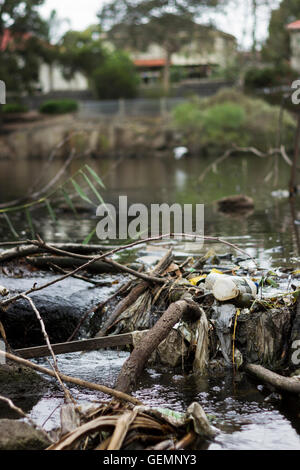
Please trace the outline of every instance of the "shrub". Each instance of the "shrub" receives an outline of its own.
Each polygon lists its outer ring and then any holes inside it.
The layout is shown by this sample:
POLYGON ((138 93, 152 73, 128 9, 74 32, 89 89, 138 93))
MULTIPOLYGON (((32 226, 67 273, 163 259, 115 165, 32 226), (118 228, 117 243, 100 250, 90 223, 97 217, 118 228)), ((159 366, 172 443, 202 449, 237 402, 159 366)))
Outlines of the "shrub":
POLYGON ((273 87, 282 85, 286 84, 289 85, 297 76, 288 64, 281 64, 277 66, 269 66, 261 68, 251 67, 253 68, 248 69, 245 75, 245 87, 248 89, 255 89, 273 87))
POLYGON ((108 55, 102 66, 96 69, 93 75, 93 80, 97 94, 100 99, 110 99, 129 98, 133 98, 137 96, 139 83, 140 80, 133 63, 125 53, 117 51, 108 55))
POLYGON ((28 108, 26 106, 19 103, 9 103, 4 105, 3 105, 2 109, 3 113, 7 114, 11 114, 24 113, 28 112, 28 108))
POLYGON ((50 100, 43 103, 40 107, 40 112, 46 114, 62 114, 74 112, 78 110, 78 104, 75 100, 65 99, 63 100, 50 100))
MULTIPOLYGON (((180 105, 173 110, 173 125, 184 134, 186 143, 196 151, 205 151, 209 153, 219 151, 233 144, 240 146, 254 146, 265 152, 276 145, 280 108, 276 106, 272 106, 260 99, 250 97, 234 89, 222 89, 215 96, 205 99, 198 98, 180 105)), ((282 125, 283 129, 282 135, 283 143, 288 149, 293 147, 295 127, 295 121, 289 113, 285 112, 282 125)))

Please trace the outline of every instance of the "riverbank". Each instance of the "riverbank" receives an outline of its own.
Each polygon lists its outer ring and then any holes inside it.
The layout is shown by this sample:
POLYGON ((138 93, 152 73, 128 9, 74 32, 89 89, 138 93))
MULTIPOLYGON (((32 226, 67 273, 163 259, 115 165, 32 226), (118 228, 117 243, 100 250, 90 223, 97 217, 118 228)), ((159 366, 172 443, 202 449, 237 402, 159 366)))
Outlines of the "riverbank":
POLYGON ((56 146, 63 143, 57 151, 57 156, 67 157, 73 149, 79 154, 90 154, 95 157, 114 157, 143 155, 144 156, 153 156, 154 152, 157 157, 169 156, 172 152, 174 147, 180 143, 180 137, 172 128, 168 120, 161 117, 139 119, 131 118, 123 119, 119 117, 91 118, 85 119, 76 114, 69 114, 63 116, 47 118, 41 116, 37 120, 6 124, 2 128, 0 136, 0 159, 21 160, 36 158, 45 159, 56 146))

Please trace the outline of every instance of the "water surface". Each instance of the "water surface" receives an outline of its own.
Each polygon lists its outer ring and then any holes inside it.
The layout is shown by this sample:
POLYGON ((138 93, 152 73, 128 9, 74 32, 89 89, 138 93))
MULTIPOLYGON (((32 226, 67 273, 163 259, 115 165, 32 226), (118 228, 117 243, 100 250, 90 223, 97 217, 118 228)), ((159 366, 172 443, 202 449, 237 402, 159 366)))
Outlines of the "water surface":
MULTIPOLYGON (((198 178, 213 160, 205 158, 187 158, 180 161, 156 158, 145 160, 141 158, 113 161, 106 159, 92 160, 88 162, 103 178, 107 188, 102 194, 106 202, 117 204, 119 195, 127 195, 130 203, 142 203, 148 206, 153 203, 205 204, 205 234, 217 236, 237 244, 259 260, 260 266, 267 269, 280 266, 299 267, 299 233, 300 207, 298 199, 292 208, 286 195, 289 178, 289 168, 283 161, 279 162, 277 183, 275 179, 274 158, 264 159, 244 155, 230 158, 220 166, 212 168, 202 183, 198 178), (255 209, 242 217, 219 214, 215 202, 222 197, 241 193, 253 197, 255 204, 255 209)), ((144 403, 169 407, 183 412, 192 401, 199 401, 220 431, 216 440, 209 449, 300 449, 300 419, 299 402, 288 400, 265 401, 269 393, 258 384, 250 382, 246 377, 234 378, 229 371, 226 377, 204 378, 163 370, 147 369, 141 380, 136 394, 144 403)), ((64 373, 111 386, 127 356, 125 352, 100 351, 83 354, 76 353, 59 357, 59 366, 64 373)), ((44 185, 61 166, 61 161, 55 161, 46 175, 41 174, 42 162, 38 160, 13 162, 0 161, 0 203, 19 197, 29 190, 36 179, 41 176, 44 185)), ((58 213, 58 222, 54 223, 44 209, 32 213, 38 231, 47 241, 82 241, 96 225, 95 209, 91 207, 90 212, 81 213, 78 219, 67 213, 58 213)), ((61 392, 50 392, 33 406, 29 401, 20 399, 18 403, 30 412, 32 417, 42 425, 53 411, 44 428, 49 429, 57 424, 59 416, 57 407, 64 401, 61 392)), ((24 214, 18 213, 11 217, 15 227, 24 238, 30 235, 24 214)), ((96 400, 104 398, 92 392, 70 388, 79 401, 96 400)), ((0 238, 7 241, 13 238, 5 221, 0 220, 0 238)), ((74 161, 68 175, 74 174, 85 161, 74 161)), ((228 251, 224 246, 214 245, 218 252, 228 251)), ((192 244, 189 251, 197 253, 197 245, 192 244)), ((177 246, 181 252, 187 246, 177 246)))

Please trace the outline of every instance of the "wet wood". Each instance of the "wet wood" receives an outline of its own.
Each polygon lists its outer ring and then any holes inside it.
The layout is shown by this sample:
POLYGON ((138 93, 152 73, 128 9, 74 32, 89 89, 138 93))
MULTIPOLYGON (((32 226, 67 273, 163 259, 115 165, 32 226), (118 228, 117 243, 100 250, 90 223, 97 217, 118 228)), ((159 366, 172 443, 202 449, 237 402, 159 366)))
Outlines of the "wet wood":
MULTIPOLYGON (((119 346, 123 346, 133 344, 133 338, 132 333, 124 334, 106 337, 94 338, 86 340, 62 343, 52 345, 53 352, 57 355, 76 352, 97 350, 97 349, 114 347, 119 346)), ((25 359, 51 356, 49 350, 47 346, 37 346, 37 347, 15 350, 16 354, 25 359)))
MULTIPOLYGON (((121 314, 137 301, 137 300, 149 287, 149 282, 142 281, 133 288, 125 298, 121 300, 109 317, 101 329, 96 336, 98 337, 105 336, 113 324, 114 324, 121 314)), ((161 260, 150 274, 155 276, 158 275, 163 275, 167 268, 169 267, 173 260, 172 250, 169 250, 166 254, 161 260)), ((163 283, 166 282, 162 278, 163 283)))
POLYGON ((251 364, 247 364, 245 367, 246 372, 267 383, 274 387, 278 390, 300 395, 300 379, 295 378, 291 377, 285 377, 271 371, 259 365, 251 364))
POLYGON ((132 389, 135 385, 137 379, 140 375, 147 361, 153 352, 168 335, 177 322, 178 323, 182 316, 188 312, 192 312, 196 311, 200 317, 201 313, 198 305, 194 302, 183 300, 179 300, 179 301, 172 303, 166 311, 153 327, 133 351, 131 355, 124 364, 116 382, 116 389, 123 392, 126 392, 132 389))
MULTIPOLYGON (((15 247, 4 251, 0 255, 0 262, 6 262, 14 260, 14 259, 45 252, 43 248, 30 244, 19 245, 17 242, 15 247)), ((70 252, 88 254, 93 253, 106 252, 111 250, 115 248, 114 246, 106 245, 86 245, 70 243, 54 243, 51 245, 59 249, 64 249, 70 251, 70 252)))

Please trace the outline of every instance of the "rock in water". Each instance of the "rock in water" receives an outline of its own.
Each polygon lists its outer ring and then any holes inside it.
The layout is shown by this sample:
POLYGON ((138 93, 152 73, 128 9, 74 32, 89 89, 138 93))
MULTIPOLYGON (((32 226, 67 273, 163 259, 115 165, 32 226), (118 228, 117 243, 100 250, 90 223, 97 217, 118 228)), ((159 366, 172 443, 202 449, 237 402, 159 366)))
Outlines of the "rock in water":
POLYGON ((43 432, 34 428, 25 422, 16 420, 2 419, 0 422, 0 451, 7 450, 43 450, 47 448, 51 443, 50 439, 47 437, 46 433, 43 432))
POLYGON ((233 195, 235 196, 230 196, 222 199, 218 201, 218 207, 219 211, 227 213, 236 213, 247 212, 252 209, 254 208, 254 203, 253 199, 247 196, 243 195, 233 195))

